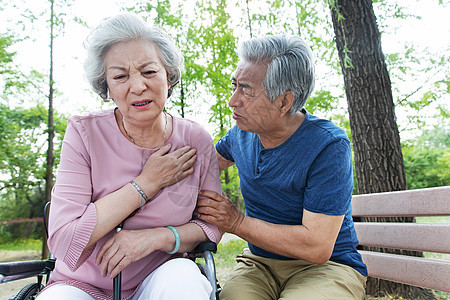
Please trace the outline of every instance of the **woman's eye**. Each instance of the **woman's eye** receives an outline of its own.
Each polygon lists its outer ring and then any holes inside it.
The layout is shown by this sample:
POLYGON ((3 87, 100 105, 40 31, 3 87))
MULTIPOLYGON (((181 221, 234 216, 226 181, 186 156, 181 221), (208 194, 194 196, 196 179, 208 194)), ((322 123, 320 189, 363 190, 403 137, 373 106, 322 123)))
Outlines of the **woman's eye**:
POLYGON ((118 80, 126 78, 126 75, 118 75, 114 76, 114 79, 118 80))
POLYGON ((156 73, 156 71, 152 70, 143 72, 145 75, 151 75, 156 73))

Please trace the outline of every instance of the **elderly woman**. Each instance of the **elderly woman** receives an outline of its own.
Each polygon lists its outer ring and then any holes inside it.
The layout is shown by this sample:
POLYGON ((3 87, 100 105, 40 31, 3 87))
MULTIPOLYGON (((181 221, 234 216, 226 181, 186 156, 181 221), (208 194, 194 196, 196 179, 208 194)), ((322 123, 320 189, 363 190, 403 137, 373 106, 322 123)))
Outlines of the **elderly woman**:
POLYGON ((64 138, 59 169, 53 193, 49 224, 50 234, 48 242, 51 252, 57 257, 56 266, 49 283, 37 299, 111 299, 113 279, 122 270, 122 299, 208 299, 211 288, 205 277, 201 275, 195 263, 181 256, 184 252, 192 250, 199 242, 209 240, 218 242, 222 234, 216 227, 192 217, 199 191, 204 189, 221 192, 216 154, 210 135, 200 126, 192 121, 178 118, 164 112, 165 103, 179 79, 182 60, 178 50, 160 30, 148 26, 133 14, 123 14, 106 20, 93 30, 87 41, 88 56, 85 66, 87 76, 94 90, 104 99, 111 98, 117 107, 113 109, 70 118, 64 138), (121 222, 124 229, 117 233, 115 229, 121 222))

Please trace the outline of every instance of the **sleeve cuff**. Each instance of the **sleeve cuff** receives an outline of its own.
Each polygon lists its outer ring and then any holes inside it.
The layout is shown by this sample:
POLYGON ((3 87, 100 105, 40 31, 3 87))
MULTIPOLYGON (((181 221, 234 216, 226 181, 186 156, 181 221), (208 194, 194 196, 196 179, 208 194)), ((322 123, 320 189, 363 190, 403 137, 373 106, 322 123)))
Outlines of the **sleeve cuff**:
POLYGON ((95 205, 92 203, 88 205, 88 206, 85 212, 82 216, 78 221, 76 228, 73 232, 76 232, 72 239, 69 247, 64 259, 64 261, 70 269, 74 271, 80 267, 89 257, 95 249, 95 244, 87 249, 84 248, 87 244, 95 227, 97 219, 97 214, 95 205))
POLYGON ((189 221, 192 223, 194 223, 201 227, 209 239, 209 240, 218 244, 223 234, 217 227, 209 223, 196 219, 189 221))

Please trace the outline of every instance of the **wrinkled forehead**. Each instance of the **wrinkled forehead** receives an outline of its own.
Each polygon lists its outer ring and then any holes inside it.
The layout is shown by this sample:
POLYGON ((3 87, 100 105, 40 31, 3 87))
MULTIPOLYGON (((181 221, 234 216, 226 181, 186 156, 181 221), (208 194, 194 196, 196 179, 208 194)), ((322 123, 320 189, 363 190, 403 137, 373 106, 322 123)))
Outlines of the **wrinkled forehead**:
POLYGON ((123 41, 115 43, 111 46, 105 54, 104 59, 104 63, 106 68, 111 65, 121 65, 123 66, 131 64, 136 67, 151 63, 159 65, 162 65, 162 63, 160 55, 159 50, 155 44, 149 41, 139 40, 135 40, 131 40, 123 41))
POLYGON ((249 82, 260 83, 264 80, 267 70, 267 64, 263 62, 254 62, 246 60, 241 60, 238 64, 236 69, 231 78, 232 80, 249 82))

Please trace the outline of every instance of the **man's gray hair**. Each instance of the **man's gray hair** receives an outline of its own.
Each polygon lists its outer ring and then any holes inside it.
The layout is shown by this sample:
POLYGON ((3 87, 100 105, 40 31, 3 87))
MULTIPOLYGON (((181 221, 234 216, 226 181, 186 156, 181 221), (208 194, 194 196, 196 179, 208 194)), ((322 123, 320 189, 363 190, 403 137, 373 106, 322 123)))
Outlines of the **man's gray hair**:
POLYGON ((105 71, 104 59, 107 52, 115 43, 137 40, 150 42, 154 44, 158 50, 159 56, 168 74, 168 81, 171 85, 168 96, 169 98, 173 88, 180 80, 183 61, 180 51, 173 43, 167 34, 157 27, 148 26, 145 22, 135 15, 130 13, 124 13, 104 20, 101 24, 94 29, 85 41, 85 46, 88 52, 84 67, 87 78, 93 89, 99 96, 105 100, 108 98, 108 90, 105 71))
POLYGON ((268 68, 263 84, 268 98, 273 102, 278 97, 289 91, 293 93, 295 98, 292 106, 289 112, 292 114, 303 109, 304 105, 314 89, 315 81, 315 74, 314 57, 312 51, 303 40, 299 36, 291 35, 269 35, 263 37, 249 40, 242 43, 239 52, 240 59, 257 63, 262 62, 267 64, 268 68))

